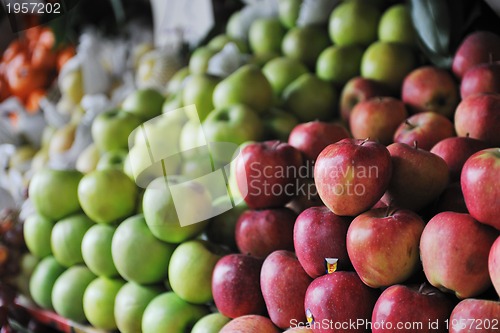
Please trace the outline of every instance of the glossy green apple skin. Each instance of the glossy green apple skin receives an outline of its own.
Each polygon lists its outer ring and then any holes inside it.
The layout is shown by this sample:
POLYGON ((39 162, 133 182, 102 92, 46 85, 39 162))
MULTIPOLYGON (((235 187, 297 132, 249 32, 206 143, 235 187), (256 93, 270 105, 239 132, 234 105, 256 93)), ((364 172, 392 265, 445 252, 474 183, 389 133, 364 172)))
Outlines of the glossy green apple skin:
POLYGON ((29 186, 29 197, 38 213, 54 221, 56 221, 80 210, 81 209, 77 192, 78 185, 83 176, 81 172, 73 170, 65 170, 43 169, 34 174, 29 186))
POLYGON ((250 27, 248 35, 250 47, 255 54, 260 54, 279 53, 281 49, 281 44, 285 31, 285 30, 278 18, 261 18, 254 21, 250 27))
POLYGON ((190 73, 195 74, 203 74, 207 72, 209 62, 213 55, 217 54, 217 51, 207 46, 203 46, 205 47, 200 47, 195 50, 191 56, 189 62, 189 69, 190 73))
POLYGON ((133 114, 137 116, 143 120, 147 120, 155 117, 161 114, 162 106, 165 99, 163 95, 158 91, 154 89, 150 88, 146 88, 142 89, 139 89, 130 94, 122 103, 122 110, 129 113, 133 114))
POLYGON ((412 46, 416 46, 416 34, 413 25, 409 9, 406 4, 398 4, 390 7, 384 12, 380 20, 378 28, 378 36, 380 41, 400 43, 412 46))
POLYGON ((213 92, 216 86, 219 82, 218 78, 204 74, 192 75, 186 79, 186 83, 182 92, 182 103, 187 106, 193 104, 196 106, 198 118, 203 121, 214 108, 213 101, 213 92))
POLYGON ((246 43, 242 40, 241 39, 233 38, 226 34, 221 34, 212 38, 208 44, 206 45, 210 48, 218 52, 222 50, 226 45, 230 43, 234 43, 237 47, 240 52, 243 53, 248 53, 248 47, 246 43))
POLYGON ((91 131, 94 142, 100 152, 105 152, 122 149, 128 149, 128 138, 131 132, 141 124, 142 120, 134 114, 124 112, 119 109, 113 109, 99 114, 92 123, 91 131))
POLYGON ((304 27, 296 27, 289 30, 283 39, 282 46, 282 52, 285 56, 299 61, 306 65, 309 68, 313 69, 320 53, 331 44, 327 34, 323 29, 312 26, 308 26, 304 27))
POLYGON ((84 262, 81 248, 82 240, 85 234, 94 224, 88 217, 83 214, 77 214, 58 221, 53 227, 51 235, 51 248, 54 256, 60 264, 66 267, 70 267, 84 262))
POLYGON ((280 97, 284 89, 292 82, 301 75, 307 73, 308 69, 301 62, 297 60, 285 57, 278 57, 267 62, 264 66, 262 70, 263 74, 265 75, 272 87, 274 92, 275 96, 280 97))
MULTIPOLYGON (((207 228, 207 238, 214 243, 225 245, 231 249, 237 251, 237 247, 235 237, 235 230, 238 219, 241 214, 249 208, 242 199, 240 202, 231 209, 226 211, 223 213, 216 216, 211 219, 207 228)), ((225 203, 225 198, 217 198, 214 202, 214 206, 217 207, 218 205, 223 206, 225 203)))
POLYGON ((82 253, 84 261, 87 266, 92 272, 98 276, 114 277, 118 275, 118 272, 114 264, 111 251, 112 240, 116 227, 110 225, 98 224, 91 227, 85 234, 82 241, 82 253))
POLYGON ((177 94, 180 90, 181 92, 183 82, 185 78, 189 76, 190 72, 188 67, 187 66, 178 70, 170 79, 168 83, 167 90, 168 95, 177 94))
POLYGON ((277 139, 286 143, 291 132, 299 123, 298 118, 294 115, 286 111, 276 108, 272 108, 263 118, 264 129, 265 137, 268 140, 277 139))
POLYGON ((192 328, 191 333, 219 333, 223 326, 228 323, 231 319, 217 312, 216 313, 212 313, 203 317, 199 320, 197 322, 192 328))
POLYGON ((331 46, 324 50, 320 55, 316 64, 316 74, 319 78, 332 83, 338 87, 343 86, 350 79, 359 75, 362 56, 363 56, 364 49, 357 45, 351 45, 347 46, 331 46))
POLYGON ((83 304, 85 316, 92 326, 104 330, 113 330, 117 328, 114 316, 115 297, 125 283, 122 279, 112 279, 105 277, 98 277, 89 284, 85 291, 83 298, 83 304))
POLYGON ((54 224, 54 222, 39 214, 33 214, 28 217, 24 222, 23 231, 24 239, 27 247, 32 254, 39 258, 43 258, 47 256, 52 254, 50 243, 51 234, 54 224))
POLYGON ((302 0, 279 0, 278 5, 279 5, 278 10, 279 15, 278 16, 282 24, 288 29, 290 29, 296 26, 296 22, 299 16, 301 4, 302 4, 302 0))
POLYGON ((52 299, 52 291, 54 284, 57 279, 66 269, 65 267, 58 263, 56 259, 52 256, 47 256, 38 263, 34 270, 29 282, 29 289, 31 297, 37 305, 45 309, 53 310, 52 299))
POLYGON ((100 157, 96 167, 97 170, 112 169, 117 169, 122 171, 124 170, 124 166, 128 153, 126 149, 117 150, 109 151, 105 153, 100 157))

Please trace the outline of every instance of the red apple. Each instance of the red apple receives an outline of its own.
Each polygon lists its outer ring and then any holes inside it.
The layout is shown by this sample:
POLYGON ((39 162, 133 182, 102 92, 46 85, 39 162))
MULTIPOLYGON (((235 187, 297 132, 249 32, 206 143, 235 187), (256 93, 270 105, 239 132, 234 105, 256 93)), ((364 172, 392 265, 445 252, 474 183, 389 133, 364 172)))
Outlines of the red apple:
POLYGON ((378 299, 375 305, 372 316, 372 333, 405 332, 438 332, 447 333, 447 321, 453 309, 454 304, 445 294, 434 288, 425 284, 417 286, 394 285, 384 290, 378 299))
POLYGON ((402 100, 409 108, 410 112, 414 113, 427 112, 434 112, 442 115, 448 118, 452 116, 459 101, 458 86, 453 77, 448 71, 436 67, 428 66, 424 66, 414 70, 407 75, 403 83, 401 95, 402 100))
POLYGON ((354 77, 346 83, 341 93, 340 100, 340 111, 341 117, 345 122, 349 123, 350 114, 355 105, 360 102, 376 97, 383 96, 390 96, 388 89, 384 85, 377 81, 361 77, 354 77))
POLYGON ((477 152, 468 159, 464 165, 461 176, 461 185, 466 205, 471 215, 480 222, 494 227, 500 231, 500 148, 491 148, 477 152))
POLYGON ((461 172, 464 164, 469 157, 479 151, 490 147, 483 141, 467 137, 450 137, 442 140, 432 147, 431 152, 441 157, 448 165, 450 173, 450 180, 455 181, 460 179, 461 172))
POLYGON ((374 288, 385 287, 406 281, 420 266, 419 247, 420 237, 425 226, 424 221, 416 214, 408 210, 392 210, 388 208, 378 208, 358 215, 349 226, 346 244, 349 257, 358 275, 367 286, 374 288))
POLYGON ((381 198, 389 183, 392 172, 392 167, 390 155, 385 146, 374 141, 366 140, 344 139, 336 143, 328 146, 321 152, 317 159, 314 172, 315 183, 320 197, 327 207, 331 209, 335 214, 345 216, 354 216, 369 209, 381 198))
POLYGON ((463 195, 461 187, 460 182, 453 182, 455 183, 450 183, 440 196, 436 204, 435 213, 434 215, 441 212, 450 211, 460 213, 469 213, 466 206, 463 195))
POLYGON ((458 105, 455 115, 455 129, 458 136, 469 136, 484 141, 492 146, 500 146, 500 94, 480 94, 467 97, 458 105))
POLYGON ((424 150, 401 143, 394 143, 387 147, 391 155, 393 168, 393 174, 388 188, 382 199, 384 203, 411 210, 418 211, 428 205, 442 193, 448 184, 448 167, 443 159, 436 155, 424 150))
POLYGON ((349 121, 351 133, 355 139, 364 139, 369 138, 372 140, 377 141, 385 145, 392 143, 394 134, 402 122, 404 122, 408 115, 404 103, 401 101, 391 97, 376 97, 359 103, 353 109, 349 121))
POLYGON ((500 328, 500 302, 480 299, 465 299, 456 305, 456 306, 453 310, 449 319, 449 333, 490 333, 497 332, 500 328))
POLYGON ((297 218, 294 229, 294 241, 295 251, 299 261, 307 274, 313 278, 326 274, 325 258, 334 258, 338 259, 338 268, 342 270, 348 269, 351 265, 346 248, 346 237, 351 218, 338 216, 333 213, 326 207, 313 207, 303 211, 297 218))
POLYGON ((484 63, 471 68, 465 73, 460 86, 462 99, 475 94, 484 93, 500 93, 500 62, 495 62, 491 63, 484 63))
POLYGON ((293 211, 287 208, 275 208, 277 209, 255 210, 247 210, 241 214, 236 225, 235 234, 237 246, 241 253, 263 258, 277 250, 288 250, 293 251, 293 236, 294 224, 297 216, 293 211))
POLYGON ((245 201, 250 208, 255 209, 278 207, 282 206, 289 202, 296 194, 297 183, 296 179, 303 162, 301 154, 298 150, 288 144, 276 140, 257 143, 250 143, 243 148, 237 158, 236 165, 236 180, 241 193, 247 193, 244 198, 245 201))
POLYGON ((262 292, 270 318, 275 325, 283 329, 290 327, 292 321, 297 322, 306 322, 304 306, 305 293, 312 280, 303 269, 294 253, 282 250, 271 253, 265 260, 262 267, 260 279, 261 288, 262 292))
POLYGON ((500 36, 488 31, 475 31, 466 37, 462 42, 455 54, 452 65, 452 70, 457 78, 461 79, 469 69, 479 64, 500 60, 500 36))
POLYGON ((312 319, 311 327, 314 333, 341 332, 345 333, 352 332, 354 333, 369 332, 369 323, 374 306, 379 294, 377 290, 367 287, 359 278, 355 272, 335 272, 315 279, 309 286, 307 290, 304 305, 306 310, 306 314, 312 319))
POLYGON ((412 146, 416 141, 419 148, 426 150, 430 150, 435 144, 444 139, 455 135, 453 124, 448 118, 434 112, 421 112, 410 117, 399 125, 394 135, 394 142, 405 143, 412 146))
POLYGON ((219 333, 280 333, 280 330, 274 326, 270 319, 266 317, 258 315, 246 315, 234 319, 229 322, 221 329, 219 333))
POLYGON ((250 314, 262 314, 265 310, 265 305, 260 286, 260 274, 263 261, 262 259, 241 254, 230 254, 221 258, 214 267, 212 278, 212 291, 215 304, 220 313, 229 318, 234 318, 250 314))
POLYGON ((498 295, 500 296, 500 237, 498 237, 494 243, 490 250, 488 261, 488 266, 490 277, 492 281, 494 287, 498 295))
POLYGON ((452 212, 444 212, 436 215, 428 222, 422 234, 420 244, 421 258, 425 275, 430 283, 443 291, 451 292, 461 299, 479 295, 492 285, 488 271, 488 257, 490 249, 498 234, 496 230, 488 226, 478 223, 471 215, 452 212))

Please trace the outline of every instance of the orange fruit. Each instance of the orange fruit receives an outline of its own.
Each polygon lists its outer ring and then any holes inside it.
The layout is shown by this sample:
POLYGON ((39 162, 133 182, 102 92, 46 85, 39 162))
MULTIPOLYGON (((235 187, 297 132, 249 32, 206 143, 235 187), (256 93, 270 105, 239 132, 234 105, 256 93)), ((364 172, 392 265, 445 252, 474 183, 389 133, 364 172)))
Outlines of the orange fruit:
POLYGON ((23 57, 18 56, 10 62, 6 72, 6 77, 11 93, 24 101, 30 93, 35 90, 44 87, 47 82, 47 76, 45 71, 35 68, 23 57))

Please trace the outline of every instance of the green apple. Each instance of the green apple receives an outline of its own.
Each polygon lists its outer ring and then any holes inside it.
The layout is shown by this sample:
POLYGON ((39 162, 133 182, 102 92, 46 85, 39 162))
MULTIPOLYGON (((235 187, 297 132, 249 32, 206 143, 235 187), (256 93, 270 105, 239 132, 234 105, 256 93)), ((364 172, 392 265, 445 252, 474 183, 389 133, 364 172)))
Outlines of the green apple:
POLYGON ((320 79, 316 76, 312 74, 307 73, 302 75, 291 83, 284 91, 283 96, 286 109, 291 111, 301 122, 306 122, 316 120, 326 120, 334 118, 336 112, 337 98, 337 92, 331 84, 320 79))
POLYGON ((229 37, 237 39, 245 39, 245 41, 248 37, 248 34, 244 30, 241 18, 241 11, 236 11, 230 16, 226 25, 226 33, 229 37))
POLYGON ((98 162, 100 158, 100 154, 99 150, 96 145, 92 143, 83 150, 78 157, 76 162, 75 169, 85 174, 90 172, 96 169, 98 162))
POLYGON ((179 333, 189 332, 192 326, 202 317, 209 313, 208 309, 204 306, 191 304, 183 300, 173 292, 168 292, 160 295, 153 299, 146 308, 142 320, 142 333, 156 333, 160 332, 179 333))
POLYGON ((281 22, 286 28, 290 29, 296 26, 296 23, 299 16, 300 10, 302 4, 302 0, 279 0, 278 5, 278 15, 281 22))
POLYGON ((266 54, 252 54, 248 62, 248 64, 254 65, 260 68, 261 68, 270 61, 276 58, 283 56, 279 53, 268 53, 266 54))
POLYGON ((119 291, 125 283, 122 279, 112 279, 105 277, 98 277, 88 285, 83 296, 83 307, 86 318, 93 327, 105 330, 113 330, 117 328, 114 316, 115 298, 119 291))
POLYGON ((134 282, 127 282, 119 291, 116 296, 114 310, 114 316, 118 330, 122 333, 132 333, 141 332, 141 326, 143 313, 149 303, 157 296, 161 293, 160 289, 153 287, 140 285, 134 282))
POLYGON ((284 89, 293 81, 301 75, 307 73, 308 70, 300 61, 293 59, 285 57, 279 57, 271 60, 265 64, 262 70, 263 74, 265 75, 272 87, 273 91, 276 96, 280 97, 284 89))
POLYGON ((116 227, 110 225, 98 224, 91 227, 85 234, 81 243, 81 248, 83 259, 86 265, 95 275, 100 276, 113 277, 119 275, 113 261, 111 249, 112 239, 115 233, 116 227))
MULTIPOLYGON (((210 221, 206 233, 209 240, 215 243, 224 245, 233 250, 237 250, 235 238, 235 229, 239 216, 248 208, 243 199, 237 205, 221 214, 214 216, 210 221)), ((225 197, 218 198, 213 202, 216 210, 218 205, 225 206, 225 197)))
POLYGON ((172 94, 167 97, 162 107, 162 113, 166 113, 170 111, 178 109, 183 107, 183 96, 182 91, 181 89, 178 93, 172 94))
POLYGON ((77 193, 78 185, 83 176, 81 172, 74 170, 66 170, 42 169, 34 174, 29 185, 29 197, 38 213, 52 220, 58 220, 78 211, 81 209, 77 193))
POLYGON ((226 45, 230 43, 234 43, 237 47, 241 53, 248 53, 248 48, 246 44, 243 40, 231 37, 229 35, 225 34, 219 34, 211 39, 207 46, 214 50, 218 52, 222 50, 226 45))
POLYGON ((378 37, 380 41, 406 44, 410 46, 416 46, 416 33, 413 25, 409 7, 405 4, 397 4, 388 8, 383 14, 380 20, 378 28, 378 37))
POLYGON ((149 229, 143 216, 141 215, 136 215, 125 220, 118 226, 112 240, 112 255, 113 261, 120 275, 128 281, 132 281, 142 284, 147 284, 159 282, 163 280, 167 277, 168 265, 175 246, 171 244, 165 243, 154 237, 149 229))
POLYGON ((124 171, 124 165, 128 154, 127 150, 123 149, 118 149, 120 150, 115 150, 106 152, 101 156, 96 167, 97 170, 109 169, 109 168, 113 169, 113 168, 124 171))
POLYGON ((228 107, 235 104, 245 104, 260 113, 266 111, 273 104, 273 93, 272 88, 269 82, 258 67, 254 65, 248 64, 241 67, 219 83, 216 87, 213 94, 213 105, 218 109, 228 107))
POLYGON ((85 290, 88 286, 96 277, 87 267, 80 265, 69 268, 56 279, 52 291, 52 303, 56 313, 68 319, 81 323, 87 320, 86 319, 83 307, 83 298, 85 290))
POLYGON ((184 125, 181 131, 180 138, 179 146, 183 156, 188 157, 188 158, 196 155, 197 147, 203 146, 207 144, 201 124, 199 121, 192 121, 190 120, 184 125))
POLYGON ((215 265, 225 252, 216 245, 203 240, 191 240, 183 243, 177 247, 172 255, 169 265, 168 275, 171 288, 179 297, 188 302, 195 304, 204 304, 213 300, 211 287, 212 283, 212 275, 215 265))
POLYGON ((189 69, 187 66, 178 70, 170 79, 167 86, 167 92, 169 95, 176 94, 182 89, 183 85, 184 79, 189 76, 190 72, 189 73, 189 69))
POLYGON ((196 49, 192 54, 189 60, 189 70, 191 74, 203 74, 207 72, 210 59, 217 53, 217 51, 207 46, 203 46, 196 49))
POLYGON ((248 39, 251 50, 256 54, 260 54, 279 53, 281 50, 281 46, 282 40, 285 34, 285 30, 278 18, 259 18, 252 22, 251 26, 250 26, 248 39))
POLYGON ((331 44, 327 33, 321 28, 313 26, 306 26, 304 27, 296 27, 289 30, 283 39, 282 46, 282 51, 285 56, 299 61, 301 62, 311 69, 314 68, 317 59, 321 52, 331 44))
POLYGON ((340 3, 332 12, 329 21, 329 31, 330 37, 334 44, 339 46, 348 45, 361 45, 366 46, 377 40, 377 30, 380 17, 380 12, 375 6, 364 0, 351 0, 340 3))
POLYGON ((133 130, 139 126, 142 122, 140 118, 132 113, 124 112, 119 109, 113 109, 99 114, 94 120, 91 127, 91 132, 94 143, 100 152, 104 152, 128 148, 128 139, 133 130))
MULTIPOLYGON (((9 283, 13 285, 17 289, 20 294, 24 295, 30 299, 30 284, 31 278, 36 268, 41 260, 30 253, 24 253, 18 261, 19 261, 19 267, 20 269, 17 275, 13 279, 9 279, 9 283)), ((47 294, 49 296, 51 295, 47 294)))
POLYGON ((296 116, 290 113, 276 108, 272 108, 268 113, 264 115, 263 119, 264 129, 266 139, 277 139, 287 143, 290 132, 300 123, 296 116))
POLYGON ((116 169, 105 169, 91 172, 83 177, 78 187, 78 197, 83 210, 92 220, 98 223, 111 223, 131 215, 134 211, 136 206, 137 188, 135 184, 123 171, 116 169))
POLYGON ((182 103, 187 106, 192 104, 196 105, 197 113, 196 117, 203 121, 214 108, 213 101, 213 92, 216 86, 219 82, 219 78, 205 74, 199 74, 197 75, 192 75, 187 78, 182 94, 182 103))
POLYGON ((144 89, 139 89, 133 92, 123 101, 122 106, 122 110, 131 114, 135 115, 143 120, 147 120, 155 117, 161 114, 162 110, 162 106, 164 102, 165 98, 160 92, 155 89, 151 88, 142 88, 144 89))
POLYGON ((48 149, 50 158, 51 157, 66 153, 72 146, 74 142, 76 134, 76 130, 77 128, 76 124, 70 122, 57 129, 51 139, 48 149))
POLYGON ((155 180, 149 185, 144 194, 143 201, 143 207, 144 217, 151 232, 154 236, 163 241, 171 243, 180 243, 196 236, 204 229, 207 223, 205 220, 212 210, 212 200, 208 191, 205 187, 198 182, 192 181, 186 181, 186 179, 181 177, 172 176, 168 178, 168 185, 164 178, 159 178, 155 180), (192 203, 196 203, 196 207, 193 207, 192 203))
POLYGON ((55 282, 60 275, 64 272, 66 268, 58 263, 53 256, 47 256, 38 263, 30 279, 29 288, 31 297, 36 304, 42 308, 51 310, 53 309, 52 302, 52 290, 55 282))
POLYGON ((223 326, 228 323, 231 319, 217 312, 216 313, 212 313, 205 316, 196 322, 191 331, 191 333, 219 333, 223 326))
POLYGON ((82 214, 78 214, 66 218, 57 222, 52 229, 51 238, 51 247, 53 255, 58 262, 65 267, 69 267, 84 262, 81 247, 83 238, 88 229, 90 229, 94 224, 88 217, 82 214))
POLYGON ((381 82, 386 85, 395 92, 399 92, 403 81, 407 74, 415 68, 416 64, 415 56, 411 48, 403 44, 382 42, 376 42, 369 46, 363 55, 361 66, 361 73, 363 77, 381 82))
MULTIPOLYGON (((46 167, 50 159, 48 149, 44 147, 42 147, 33 157, 32 161, 31 162, 31 173, 35 173, 42 169, 46 167)), ((81 171, 79 168, 78 160, 77 159, 76 166, 77 171, 81 171)))
POLYGON ((32 254, 39 258, 44 258, 52 253, 50 240, 54 222, 47 218, 39 214, 35 214, 28 216, 25 221, 23 227, 23 233, 25 242, 28 249, 32 254))
POLYGON ((362 56, 363 56, 364 50, 361 46, 355 45, 348 45, 344 46, 331 46, 324 50, 320 55, 316 64, 316 74, 319 78, 332 83, 338 87, 342 87, 347 81, 356 76, 359 76, 362 56))

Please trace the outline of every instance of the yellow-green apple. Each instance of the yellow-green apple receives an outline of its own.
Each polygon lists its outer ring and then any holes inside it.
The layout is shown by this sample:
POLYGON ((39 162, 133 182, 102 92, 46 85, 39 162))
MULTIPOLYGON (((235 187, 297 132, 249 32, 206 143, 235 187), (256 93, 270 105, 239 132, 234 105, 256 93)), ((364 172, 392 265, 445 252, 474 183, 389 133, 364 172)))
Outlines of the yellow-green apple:
POLYGON ((95 275, 100 276, 113 277, 118 275, 118 272, 114 264, 112 256, 112 240, 116 227, 111 225, 101 224, 97 224, 88 229, 83 238, 81 244, 81 248, 83 259, 86 265, 95 275))
POLYGON ((443 115, 430 111, 415 114, 403 121, 397 128, 394 134, 394 142, 412 145, 416 143, 419 148, 429 151, 434 145, 445 138, 454 137, 455 133, 453 123, 443 115))
POLYGON ((392 144, 394 134, 402 122, 405 121, 408 115, 406 108, 403 102, 397 99, 390 97, 377 97, 360 102, 353 107, 349 119, 349 125, 353 138, 358 139, 364 139, 369 138, 382 144, 387 145, 392 144))
POLYGON ((155 117, 161 114, 162 110, 162 106, 165 99, 163 95, 158 91, 152 88, 142 88, 144 89, 139 89, 133 92, 123 101, 122 106, 122 110, 129 113, 133 114, 142 119, 147 120, 155 117))
POLYGON ((463 300, 454 307, 448 322, 450 333, 460 333, 465 332, 476 333, 483 332, 492 333, 498 331, 498 323, 500 316, 500 302, 491 300, 479 299, 474 299, 472 298, 463 300))
POLYGON ((219 333, 220 331, 231 319, 217 312, 215 312, 210 314, 206 315, 196 322, 191 331, 191 333, 219 333))
POLYGON ((238 333, 242 332, 249 333, 279 333, 280 331, 274 326, 272 322, 269 318, 259 315, 245 315, 240 317, 233 319, 222 328, 219 333, 238 333))
POLYGON ((394 92, 399 92, 404 78, 416 67, 416 59, 412 49, 410 47, 403 44, 378 41, 370 45, 363 54, 361 65, 361 75, 366 78, 372 79, 380 82, 384 84, 394 92))
POLYGON ((242 254, 230 254, 221 258, 217 263, 214 269, 212 279, 212 291, 215 304, 220 313, 230 318, 235 318, 250 314, 262 314, 265 310, 265 305, 261 290, 260 281, 260 275, 263 259, 242 254))
POLYGON ((296 116, 300 121, 304 122, 316 120, 326 120, 334 118, 337 112, 337 106, 338 95, 336 89, 330 84, 322 80, 313 74, 307 73, 300 76, 287 86, 283 93, 284 107, 296 116))
POLYGON ((250 47, 254 54, 279 54, 281 50, 281 43, 286 31, 282 25, 278 18, 258 18, 250 24, 248 39, 250 47))
POLYGON ((183 243, 176 248, 173 253, 169 264, 168 273, 169 282, 172 289, 179 297, 188 302, 194 304, 204 304, 213 301, 211 287, 213 270, 217 262, 225 252, 220 247, 216 245, 203 240, 191 240, 183 243))
POLYGON ((208 65, 210 60, 218 51, 208 46, 203 46, 197 48, 191 55, 189 61, 188 67, 191 74, 202 74, 206 73, 208 69, 208 65))
POLYGON ((450 181, 459 181, 463 166, 469 157, 478 151, 489 148, 489 145, 482 141, 468 137, 450 137, 442 140, 433 146, 430 152, 440 156, 448 165, 450 172, 450 181))
POLYGON ((411 46, 416 46, 417 38, 408 5, 404 4, 395 4, 385 10, 380 19, 378 26, 378 39, 382 41, 399 43, 411 46))
POLYGON ((288 208, 275 208, 277 209, 248 210, 242 213, 238 219, 235 230, 235 237, 237 246, 240 252, 246 254, 261 258, 265 258, 271 253, 277 250, 286 250, 293 251, 293 232, 296 214, 288 208))
POLYGON ((469 136, 483 141, 494 146, 500 146, 500 115, 498 111, 500 107, 500 94, 477 94, 465 98, 458 106, 455 113, 455 129, 458 136, 469 136))
POLYGON ((257 112, 262 113, 268 109, 273 104, 273 93, 272 88, 269 82, 262 72, 261 69, 254 65, 248 64, 238 69, 219 83, 216 87, 213 93, 213 103, 216 108, 224 108, 236 104, 246 104, 257 112))
POLYGON ((308 72, 308 69, 298 60, 285 57, 278 57, 273 59, 266 63, 262 69, 263 74, 264 74, 271 85, 275 96, 279 98, 286 87, 292 82, 300 76, 308 72))
POLYGON ((180 92, 173 94, 167 96, 164 103, 163 104, 162 109, 162 113, 164 114, 170 111, 176 110, 181 108, 184 106, 183 101, 182 89, 181 92, 180 92))
POLYGON ((29 185, 29 197, 34 206, 36 211, 42 215, 52 220, 56 221, 80 210, 81 209, 78 197, 78 186, 83 176, 81 172, 74 170, 59 170, 46 168, 39 171, 34 174, 29 185))
POLYGON ((369 209, 381 198, 388 187, 392 172, 391 156, 384 145, 369 140, 344 139, 336 143, 327 146, 319 155, 316 161, 314 172, 315 183, 320 197, 327 207, 331 209, 335 214, 343 216, 355 216, 369 209))
POLYGON ((188 77, 182 90, 182 103, 187 106, 193 104, 196 106, 197 114, 195 115, 196 119, 203 121, 214 108, 213 101, 213 92, 216 86, 219 82, 219 78, 205 74, 201 74, 195 75, 193 74, 188 77))
POLYGON ((316 63, 318 57, 323 50, 331 44, 325 30, 315 26, 305 26, 303 27, 295 27, 289 30, 284 37, 281 46, 283 55, 289 58, 295 59, 305 64, 308 68, 313 69, 316 63))
POLYGON ((84 212, 89 218, 98 223, 111 223, 131 215, 135 209, 138 190, 134 182, 122 171, 118 169, 105 169, 103 170, 96 170, 84 176, 78 186, 78 198, 84 212))
POLYGON ((60 264, 66 267, 70 267, 84 262, 82 254, 81 244, 84 236, 88 229, 95 224, 86 216, 82 214, 77 214, 58 221, 53 227, 51 235, 51 247, 53 255, 60 264))
POLYGON ((74 142, 76 135, 77 125, 71 122, 57 129, 50 139, 50 143, 48 147, 49 157, 50 157, 67 152, 72 146, 74 142))
POLYGON ((85 174, 95 170, 100 157, 100 153, 97 147, 93 142, 81 152, 76 161, 75 169, 80 172, 85 174))
POLYGON ((500 219, 498 215, 500 208, 498 204, 500 199, 500 188, 498 185, 498 180, 500 176, 500 148, 490 148, 478 152, 471 156, 465 163, 463 167, 460 180, 465 201, 468 210, 472 216, 480 222, 500 230, 500 219))
POLYGON ((249 53, 248 47, 246 43, 243 39, 235 38, 232 37, 226 34, 219 34, 211 39, 207 44, 208 47, 218 52, 222 50, 227 44, 232 43, 236 46, 241 53, 249 53))
POLYGON ((354 268, 358 275, 365 284, 373 288, 386 287, 406 281, 420 267, 419 252, 420 237, 425 226, 425 222, 416 214, 409 210, 402 209, 378 208, 363 213, 354 218, 348 229, 346 244, 349 257, 354 268), (397 242, 392 241, 396 236, 397 242))
POLYGON ((427 224, 422 234, 420 242, 420 251, 424 272, 429 282, 440 290, 453 293, 460 299, 478 296, 492 285, 488 270, 488 256, 491 247, 498 235, 498 231, 493 228, 480 223, 468 214, 449 212, 443 212, 434 216, 427 224))
POLYGON ((315 333, 323 333, 340 331, 348 333, 361 332, 370 332, 369 328, 365 323, 370 321, 373 309, 379 294, 377 290, 367 287, 359 278, 355 272, 343 272, 337 271, 317 278, 310 284, 307 290, 304 304, 306 315, 311 322, 310 325, 315 333))
POLYGON ((133 130, 139 126, 142 122, 141 118, 131 113, 125 112, 118 109, 114 109, 102 113, 97 116, 92 123, 91 130, 93 141, 100 152, 104 152, 128 148, 128 139, 133 130))
POLYGON ((347 45, 343 46, 335 45, 329 47, 322 51, 317 60, 316 65, 316 74, 319 78, 329 82, 339 87, 343 86, 350 79, 359 75, 361 62, 364 50, 360 45, 347 45))
POLYGON ((260 278, 261 289, 269 316, 272 322, 277 326, 283 329, 290 327, 293 320, 297 322, 305 322, 306 320, 304 305, 305 294, 308 286, 313 280, 303 269, 294 253, 289 251, 279 250, 270 254, 265 260, 262 266, 260 278), (282 296, 287 295, 287 297, 282 296))
POLYGON ((497 62, 481 64, 473 67, 466 72, 462 79, 460 87, 461 98, 464 99, 471 95, 482 93, 500 93, 500 63, 498 60, 497 62))
POLYGON ((183 87, 184 81, 189 75, 190 74, 189 69, 188 67, 184 67, 180 69, 170 78, 168 82, 167 89, 168 96, 170 96, 176 94, 181 91, 182 87, 183 87))
POLYGON ((390 153, 393 167, 391 180, 386 192, 381 200, 386 204, 408 209, 418 211, 428 205, 442 193, 448 184, 449 178, 449 172, 447 164, 441 157, 419 148, 410 146, 402 143, 393 143, 387 147, 390 153))
POLYGON ((98 163, 96 167, 97 170, 101 170, 111 168, 115 168, 122 171, 124 170, 124 168, 128 154, 127 149, 121 149, 119 150, 107 151, 100 157, 98 163))
POLYGON ((115 299, 117 294, 126 282, 120 279, 111 279, 107 277, 98 277, 88 285, 83 296, 83 307, 85 316, 91 325, 96 328, 106 330, 113 330, 117 328, 114 315, 115 299))
POLYGON ((173 292, 166 292, 155 297, 148 305, 143 313, 142 324, 142 333, 149 333, 167 332, 172 333, 182 333, 190 331, 194 324, 201 318, 209 313, 208 308, 204 306, 191 304, 183 300, 173 292))
POLYGON ((143 313, 149 303, 157 296, 161 293, 161 289, 151 286, 146 286, 140 285, 134 282, 127 282, 118 292, 115 299, 114 314, 116 325, 120 332, 125 333, 131 333, 140 332, 143 313))
POLYGON ((490 277, 492 281, 494 287, 498 295, 500 296, 500 237, 497 237, 496 241, 493 244, 490 250, 488 261, 488 266, 490 277))
POLYGON ((348 123, 349 121, 350 115, 354 106, 360 102, 376 97, 390 96, 388 89, 381 83, 377 81, 357 76, 353 78, 346 83, 341 91, 340 100, 340 115, 343 120, 348 123))
POLYGON ((59 264, 53 256, 49 255, 40 261, 36 266, 30 278, 29 287, 30 296, 37 305, 48 310, 53 310, 52 299, 52 291, 54 284, 57 279, 66 269, 65 267, 59 264))
POLYGON ((500 60, 500 36, 488 31, 474 31, 465 38, 463 39, 454 56, 452 66, 452 70, 457 78, 461 79, 469 69, 479 64, 500 60))
POLYGON ((445 294, 423 282, 420 286, 395 285, 391 286, 383 291, 376 302, 371 319, 373 333, 400 332, 410 333, 419 331, 424 332, 447 332, 447 323, 454 306, 453 301, 445 294), (415 311, 417 306, 420 311, 415 311))
POLYGON ((302 0, 278 0, 278 15, 281 22, 285 28, 290 29, 296 26, 296 22, 299 16, 300 10, 302 4, 302 0))
POLYGON ((154 237, 147 225, 142 215, 137 215, 129 218, 122 222, 117 228, 113 236, 112 243, 112 255, 113 261, 120 275, 128 281, 133 281, 142 284, 147 284, 159 282, 163 280, 167 277, 169 261, 176 245, 163 242, 154 237))
POLYGON ((316 278, 327 273, 325 258, 333 258, 338 259, 337 263, 338 269, 343 270, 349 269, 351 266, 346 247, 346 237, 351 218, 338 216, 333 213, 326 207, 312 207, 305 210, 297 217, 294 228, 294 245, 296 254, 300 263, 309 276, 316 278))
POLYGON ((302 165, 303 160, 300 151, 286 143, 276 140, 257 143, 251 143, 243 147, 240 152, 235 163, 236 169, 236 181, 240 192, 247 193, 244 199, 250 209, 259 209, 277 207, 281 207, 290 201, 296 194, 296 189, 297 185, 296 178, 299 169, 302 165))
POLYGON ((377 39, 377 29, 381 13, 377 8, 368 2, 359 0, 343 2, 332 11, 329 21, 329 31, 330 37, 334 44, 339 46, 346 45, 362 45, 366 46, 373 42, 377 39))
POLYGON ((262 117, 264 129, 264 137, 268 140, 273 140, 288 141, 290 133, 293 129, 299 122, 297 117, 290 113, 276 108, 272 108, 262 117))
POLYGON ((50 238, 51 240, 51 235, 54 224, 54 222, 47 218, 42 215, 36 213, 27 217, 23 225, 23 235, 25 243, 29 251, 34 255, 39 258, 43 258, 47 256, 52 254, 51 245, 50 238))
POLYGON ((416 113, 430 111, 438 113, 448 118, 452 117, 456 107, 459 102, 458 86, 455 80, 449 72, 443 69, 431 66, 424 66, 416 69, 411 72, 405 77, 401 90, 401 97, 403 101, 408 107, 411 113, 416 113))
POLYGON ((435 210, 434 210, 436 214, 441 212, 450 211, 461 213, 468 213, 461 187, 460 182, 458 181, 449 184, 440 196, 436 203, 435 210))

